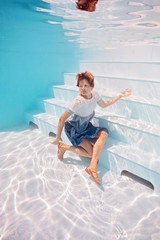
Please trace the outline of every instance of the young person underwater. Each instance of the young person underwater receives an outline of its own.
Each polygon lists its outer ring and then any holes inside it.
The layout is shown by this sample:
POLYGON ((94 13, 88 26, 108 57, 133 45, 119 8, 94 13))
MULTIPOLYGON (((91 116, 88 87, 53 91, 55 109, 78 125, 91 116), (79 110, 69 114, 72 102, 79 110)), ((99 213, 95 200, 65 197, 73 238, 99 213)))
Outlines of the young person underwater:
POLYGON ((103 108, 107 107, 116 102, 122 97, 126 97, 131 95, 131 90, 127 89, 123 91, 116 97, 110 100, 104 101, 96 90, 94 90, 94 78, 92 74, 86 71, 81 73, 77 74, 77 86, 79 89, 79 95, 71 102, 66 110, 59 119, 57 130, 56 138, 50 143, 58 145, 58 151, 57 156, 59 160, 63 160, 64 155, 66 151, 70 151, 82 156, 86 157, 91 158, 90 165, 84 170, 94 179, 97 184, 101 185, 97 172, 97 163, 100 155, 102 151, 108 135, 109 133, 108 129, 104 127, 96 127, 92 125, 91 121, 95 114, 95 109, 97 104, 103 108), (63 128, 64 128, 66 134, 72 145, 67 145, 60 141, 63 128), (90 140, 94 139, 94 145, 90 140))

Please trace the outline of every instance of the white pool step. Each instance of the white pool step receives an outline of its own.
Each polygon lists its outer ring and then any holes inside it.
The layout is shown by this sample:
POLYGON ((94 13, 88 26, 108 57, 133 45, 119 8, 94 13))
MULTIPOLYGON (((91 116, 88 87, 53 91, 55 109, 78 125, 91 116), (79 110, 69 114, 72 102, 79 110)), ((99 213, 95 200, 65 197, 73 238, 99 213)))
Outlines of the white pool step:
POLYGON ((107 61, 82 61, 80 64, 80 71, 86 71, 86 70, 90 72, 94 75, 104 75, 113 77, 124 78, 138 79, 151 80, 160 80, 160 62, 133 62, 107 61))
MULTIPOLYGON (((136 96, 132 96, 125 98, 120 99, 119 101, 115 103, 115 104, 103 109, 103 112, 108 112, 119 115, 119 116, 123 116, 127 118, 131 118, 151 123, 151 124, 160 125, 159 117, 160 115, 160 100, 149 99, 136 96)), ((58 99, 62 99, 69 102, 73 100, 78 94, 78 88, 76 87, 71 86, 67 85, 60 85, 58 86, 52 86, 53 90, 54 97, 58 99)), ((108 100, 116 96, 119 93, 108 93, 101 91, 102 98, 105 100, 108 100)))
MULTIPOLYGON (((135 95, 132 93, 133 94, 129 97, 125 98, 125 101, 140 102, 142 104, 149 104, 155 106, 153 105, 160 107, 160 100, 155 98, 144 97, 135 95)), ((79 92, 78 87, 69 85, 67 84, 63 84, 65 85, 53 85, 52 87, 54 91, 54 87, 58 92, 58 88, 61 92, 63 89, 66 93, 66 91, 70 91, 75 95, 70 97, 72 98, 70 99, 74 99, 74 98, 79 92)), ((120 92, 121 91, 116 92, 106 91, 102 90, 102 86, 99 91, 97 88, 96 90, 104 97, 109 97, 109 98, 117 96, 120 92)), ((56 98, 61 97, 61 95, 59 91, 57 96, 55 95, 56 98)), ((121 89, 124 90, 124 89, 125 88, 121 89)), ((63 94, 63 91, 62 94, 65 97, 63 94)), ((124 98, 120 99, 123 100, 123 99, 124 98)), ((104 90, 104 87, 103 88, 104 90)))
MULTIPOLYGON (((138 79, 127 78, 123 78, 106 75, 94 75, 95 88, 98 90, 101 89, 99 90, 105 89, 106 92, 110 92, 110 91, 115 93, 120 92, 124 89, 129 88, 127 89, 132 89, 132 93, 134 96, 138 96, 144 98, 160 100, 160 75, 158 80, 156 79, 144 79, 136 78, 138 79)), ((65 73, 64 76, 64 81, 65 85, 69 85, 72 86, 76 85, 76 73, 65 73)), ((160 64, 159 66, 159 72, 160 70, 160 64)))
MULTIPOLYGON (((144 122, 140 120, 130 119, 109 113, 104 113, 102 108, 102 110, 100 111, 96 111, 96 114, 94 120, 94 125, 101 126, 106 126, 109 130, 111 137, 138 147, 146 151, 147 152, 155 152, 156 154, 160 154, 160 147, 159 149, 160 141, 160 127, 151 125, 151 124, 144 122), (147 140, 150 139, 150 141, 147 140)), ((44 103, 44 109, 48 114, 52 114, 53 116, 60 117, 68 106, 69 102, 66 101, 61 99, 51 98, 52 99, 47 99, 42 102, 43 105, 44 103)))
MULTIPOLYGON (((105 167, 121 174, 125 170, 149 181, 153 184, 155 189, 160 192, 160 123, 159 119, 160 113, 160 62, 128 62, 86 61, 80 62, 80 71, 87 71, 92 72, 95 77, 95 89, 99 91, 104 100, 108 100, 118 95, 123 90, 126 88, 131 88, 132 92, 131 96, 126 98, 122 98, 114 104, 104 109, 97 107, 94 122, 95 125, 107 127, 109 131, 109 136, 103 151, 98 162, 105 167)), ((64 85, 56 86, 51 87, 54 98, 46 99, 39 99, 37 102, 41 112, 31 112, 27 113, 27 119, 28 123, 31 121, 38 125, 42 132, 48 135, 51 132, 56 133, 59 116, 64 112, 68 105, 78 94, 78 89, 76 86, 76 73, 64 73, 64 85)), ((69 144, 69 142, 63 130, 62 135, 62 140, 69 144)))
MULTIPOLYGON (((160 187, 158 183, 160 182, 160 166, 158 157, 156 154, 146 153, 138 148, 132 146, 123 142, 117 140, 111 137, 108 137, 103 151, 99 159, 99 164, 103 165, 105 168, 110 169, 117 172, 121 174, 125 170, 130 172, 150 182, 154 185, 155 190, 160 191, 160 187)), ((56 133, 57 129, 58 119, 59 118, 47 113, 40 113, 36 111, 31 111, 27 113, 27 118, 28 122, 33 122, 39 126, 39 128, 44 134, 49 135, 50 132, 56 133)), ((63 130, 62 135, 62 140, 68 144, 69 142, 63 130)))

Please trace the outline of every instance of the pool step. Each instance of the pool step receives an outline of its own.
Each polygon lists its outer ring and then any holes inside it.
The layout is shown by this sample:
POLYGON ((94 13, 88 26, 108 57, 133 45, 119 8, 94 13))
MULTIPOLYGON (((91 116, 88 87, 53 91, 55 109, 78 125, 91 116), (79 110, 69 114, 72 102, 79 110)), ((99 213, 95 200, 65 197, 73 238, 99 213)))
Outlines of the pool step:
MULTIPOLYGON (((160 126, 159 115, 160 117, 160 100, 154 99, 148 99, 137 96, 132 96, 125 98, 120 99, 119 101, 115 103, 115 104, 103 109, 103 113, 104 112, 108 113, 109 110, 109 112, 123 117, 135 119, 147 122, 151 124, 157 125, 160 126)), ((69 86, 71 85, 60 85, 58 86, 52 86, 53 90, 53 94, 55 98, 62 99, 66 101, 70 102, 78 95, 78 91, 77 87, 69 86)), ((110 93, 103 93, 101 90, 102 97, 104 100, 108 100, 118 95, 118 93, 114 93, 108 92, 110 93)), ((100 107, 97 107, 98 110, 102 110, 100 107)))
MULTIPOLYGON (((94 120, 93 118, 94 124, 94 125, 101 126, 106 126, 109 130, 111 138, 112 137, 118 140, 129 144, 137 147, 147 152, 155 152, 156 154, 160 154, 160 150, 159 146, 160 142, 160 127, 156 126, 156 127, 151 124, 145 122, 139 121, 141 120, 130 119, 116 115, 110 113, 110 112, 106 113, 106 111, 104 114, 103 110, 100 111, 96 110, 96 114, 94 120), (147 140, 150 139, 150 141, 147 140)), ((43 110, 47 113, 57 117, 60 117, 66 109, 69 103, 69 102, 66 101, 62 99, 50 98, 52 99, 46 99, 40 102, 43 106, 43 110)))
MULTIPOLYGON (((132 93, 134 96, 138 96, 142 98, 153 99, 159 100, 160 102, 160 72, 159 74, 159 78, 155 80, 151 78, 152 79, 142 79, 138 78, 134 79, 130 78, 118 77, 112 76, 112 72, 111 75, 94 75, 94 77, 95 89, 100 90, 104 89, 103 92, 105 96, 105 93, 112 92, 116 94, 120 92, 124 89, 129 88, 127 89, 132 89, 132 93)), ((76 73, 65 73, 64 76, 64 81, 65 85, 75 86, 76 84, 76 73)), ((159 64, 159 68, 160 70, 160 66, 159 64)))
POLYGON ((94 75, 104 75, 114 77, 123 78, 127 78, 145 80, 160 80, 160 62, 136 62, 107 61, 82 61, 80 64, 80 71, 86 71, 86 70, 90 72, 94 75))
MULTIPOLYGON (((94 119, 94 124, 98 126, 106 126, 109 130, 109 137, 102 153, 99 159, 99 163, 105 167, 121 174, 124 171, 128 171, 151 182, 156 190, 160 192, 160 134, 160 124, 159 120, 160 112, 160 70, 159 72, 160 62, 128 62, 86 61, 80 62, 80 70, 92 72, 95 77, 95 87, 100 93, 105 101, 117 96, 120 92, 126 88, 131 88, 132 92, 131 96, 126 98, 122 98, 114 104, 104 109, 97 107, 96 111, 96 115, 94 119)), ((44 112, 31 112, 27 113, 27 119, 28 123, 31 121, 38 125, 42 132, 48 135, 51 132, 56 134, 59 115, 60 116, 64 111, 70 102, 79 94, 76 82, 75 73, 64 73, 64 85, 56 86, 52 86, 52 91, 54 98, 48 99, 41 99, 37 100, 39 109, 44 112)), ((69 144, 69 142, 63 130, 62 135, 62 140, 69 144)))
MULTIPOLYGON (((99 159, 99 164, 103 165, 105 168, 110 169, 117 172, 121 174, 125 170, 130 172, 152 183, 156 191, 160 191, 160 187, 158 183, 160 182, 160 166, 158 157, 156 154, 146 153, 138 148, 132 146, 123 142, 117 140, 109 136, 107 140, 103 151, 99 159)), ((36 111, 31 111, 27 113, 27 122, 33 122, 38 125, 39 128, 44 134, 49 135, 49 133, 56 133, 57 129, 58 120, 59 118, 50 114, 46 113, 40 113, 36 111)), ((62 140, 68 144, 69 142, 63 130, 62 135, 62 140)))

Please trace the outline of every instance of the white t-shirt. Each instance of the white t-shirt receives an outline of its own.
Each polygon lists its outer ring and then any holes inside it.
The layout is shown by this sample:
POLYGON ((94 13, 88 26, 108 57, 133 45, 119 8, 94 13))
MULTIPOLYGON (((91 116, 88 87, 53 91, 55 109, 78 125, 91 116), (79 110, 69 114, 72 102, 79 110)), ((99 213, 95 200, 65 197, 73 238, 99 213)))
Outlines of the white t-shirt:
POLYGON ((86 117, 92 114, 93 114, 94 111, 96 107, 96 104, 102 100, 101 96, 94 90, 92 90, 92 98, 90 99, 86 99, 80 95, 75 98, 69 105, 67 110, 70 114, 74 114, 82 117, 86 117))

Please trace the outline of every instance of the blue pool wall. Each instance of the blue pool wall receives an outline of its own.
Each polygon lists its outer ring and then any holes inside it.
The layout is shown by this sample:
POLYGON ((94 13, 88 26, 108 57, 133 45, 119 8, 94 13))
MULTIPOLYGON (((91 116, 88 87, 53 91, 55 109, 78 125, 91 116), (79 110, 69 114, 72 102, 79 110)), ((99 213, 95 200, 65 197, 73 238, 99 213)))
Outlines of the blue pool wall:
MULTIPOLYGON (((151 45, 126 46, 117 43, 114 48, 107 48, 100 44, 98 48, 88 47, 84 47, 84 43, 78 43, 78 41, 73 41, 69 42, 69 37, 64 34, 68 31, 63 28, 63 22, 67 21, 60 17, 53 16, 48 13, 35 11, 35 6, 50 10, 50 5, 39 0, 1 0, 0 3, 0 130, 2 130, 25 123, 25 111, 29 110, 36 109, 37 105, 36 98, 49 97, 51 93, 49 90, 51 85, 63 84, 64 79, 63 74, 67 72, 79 72, 80 68, 80 61, 88 61, 92 60, 97 61, 130 62, 134 62, 160 63, 160 46, 151 45), (49 24, 48 21, 57 22, 57 24, 49 24)), ((90 31, 87 36, 90 37, 90 31)), ((150 71, 148 68, 145 72, 150 71)), ((73 40, 77 36, 73 36, 73 40)), ((89 70, 85 68, 83 70, 89 70)))
POLYGON ((79 58, 80 54, 78 46, 76 43, 69 43, 65 37, 61 24, 62 18, 52 16, 47 13, 35 12, 35 6, 48 8, 46 3, 37 0, 20 0, 16 1, 6 0, 1 0, 0 3, 0 130, 11 128, 25 123, 25 111, 36 108, 36 98, 50 96, 49 85, 59 84, 63 83, 63 73, 66 72, 79 71, 79 58), (58 22, 56 24, 49 24, 48 21, 58 22))

